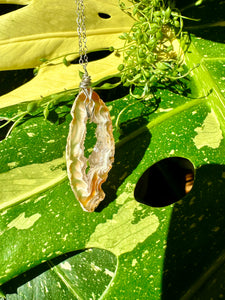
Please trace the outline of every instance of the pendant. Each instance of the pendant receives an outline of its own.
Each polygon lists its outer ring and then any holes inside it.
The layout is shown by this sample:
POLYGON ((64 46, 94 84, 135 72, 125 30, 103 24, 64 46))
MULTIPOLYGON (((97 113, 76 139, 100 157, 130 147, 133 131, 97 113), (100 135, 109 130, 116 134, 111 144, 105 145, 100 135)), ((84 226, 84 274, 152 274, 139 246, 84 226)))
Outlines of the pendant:
POLYGON ((97 93, 90 88, 84 88, 79 93, 75 100, 71 110, 72 120, 70 124, 69 132, 67 142, 66 151, 67 171, 71 187, 77 200, 79 201, 84 211, 93 212, 95 209, 104 198, 105 194, 101 187, 101 186, 106 180, 114 159, 115 145, 114 143, 112 123, 108 109, 97 93), (89 118, 89 122, 93 122, 97 125, 95 133, 97 140, 92 152, 87 159, 84 155, 84 143, 87 130, 86 125, 89 118), (87 165, 89 166, 87 170, 87 165))

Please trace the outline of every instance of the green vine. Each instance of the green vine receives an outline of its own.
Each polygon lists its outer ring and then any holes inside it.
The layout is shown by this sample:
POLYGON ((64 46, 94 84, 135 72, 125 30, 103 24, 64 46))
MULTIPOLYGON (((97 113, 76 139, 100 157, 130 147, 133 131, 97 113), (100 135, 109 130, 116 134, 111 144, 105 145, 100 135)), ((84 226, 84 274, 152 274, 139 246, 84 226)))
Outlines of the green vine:
MULTIPOLYGON (((1 126, 0 124, 0 129, 5 127, 11 123, 12 123, 5 137, 6 138, 11 134, 12 130, 22 122, 23 122, 25 117, 38 116, 43 115, 44 119, 47 120, 49 119, 49 115, 51 112, 56 110, 58 106, 62 105, 69 104, 69 102, 73 102, 75 98, 79 91, 79 87, 74 89, 68 90, 47 96, 37 100, 30 101, 26 106, 24 110, 17 113, 10 118, 6 119, 1 117, 0 121, 5 121, 1 126)), ((98 90, 106 90, 114 88, 118 86, 122 82, 110 83, 106 81, 116 76, 109 76, 104 78, 104 79, 104 83, 102 79, 97 81, 92 84, 93 89, 98 90)), ((80 72, 81 79, 84 73, 80 72)))
POLYGON ((178 9, 176 9, 172 1, 154 0, 130 0, 132 6, 126 7, 124 3, 120 2, 121 9, 135 20, 133 25, 128 33, 124 33, 119 37, 125 41, 123 48, 117 50, 123 52, 123 63, 118 66, 121 76, 121 80, 124 86, 130 87, 130 92, 134 97, 141 98, 137 96, 132 92, 133 87, 143 87, 142 99, 148 99, 152 97, 153 88, 160 86, 166 87, 172 84, 177 84, 181 78, 185 77, 190 72, 185 72, 183 56, 189 42, 188 35, 183 32, 183 17, 178 9))
MULTIPOLYGON (((187 17, 182 16, 179 10, 175 8, 174 2, 170 0, 129 0, 131 4, 128 8, 123 2, 119 3, 121 9, 132 18, 135 22, 128 33, 123 33, 120 37, 124 42, 124 47, 117 49, 111 47, 108 49, 98 49, 95 51, 108 50, 118 55, 123 54, 123 63, 118 66, 119 73, 115 76, 106 77, 92 84, 94 89, 111 89, 116 87, 121 84, 130 88, 130 95, 140 100, 138 101, 153 99, 155 88, 160 87, 166 88, 170 86, 176 87, 176 91, 182 93, 183 91, 183 86, 180 80, 184 77, 188 75, 191 70, 185 73, 184 57, 184 53, 187 49, 189 42, 188 34, 183 32, 183 19, 187 17), (112 77, 117 77, 121 80, 113 84, 106 81, 112 77), (133 90, 134 87, 140 88, 142 95, 140 95, 140 90, 137 95, 133 90)), ((20 112, 1 125, 0 129, 12 122, 14 123, 9 130, 6 137, 11 133, 12 129, 16 127, 26 116, 43 114, 44 118, 48 119, 49 113, 58 107, 67 93, 74 96, 78 93, 79 88, 68 91, 64 91, 29 103, 24 111, 20 112)), ((76 55, 79 53, 73 52, 51 59, 41 58, 42 64, 34 70, 35 76, 40 69, 54 62, 62 63, 66 66, 70 66, 70 62, 67 58, 71 55, 76 55)), ((118 116, 116 122, 116 127, 119 128, 119 119, 121 115, 127 108, 126 106, 118 116)), ((82 72, 80 76, 82 79, 82 72)))

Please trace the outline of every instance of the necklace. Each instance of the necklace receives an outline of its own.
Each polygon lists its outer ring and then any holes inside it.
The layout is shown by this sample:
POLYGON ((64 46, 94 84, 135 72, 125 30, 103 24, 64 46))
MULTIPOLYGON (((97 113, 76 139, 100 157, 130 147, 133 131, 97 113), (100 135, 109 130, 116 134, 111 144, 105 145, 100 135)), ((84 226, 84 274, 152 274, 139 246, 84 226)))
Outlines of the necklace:
POLYGON ((67 142, 66 151, 67 171, 71 187, 77 200, 79 201, 84 211, 93 212, 95 209, 104 198, 105 194, 101 187, 106 180, 114 159, 115 145, 112 130, 112 123, 108 109, 97 93, 91 87, 91 80, 87 70, 88 61, 87 50, 87 42, 85 21, 84 6, 83 0, 76 0, 77 8, 77 28, 79 43, 79 63, 82 67, 84 71, 83 77, 80 84, 80 90, 78 95, 75 100, 71 110, 72 120, 70 124, 67 142), (90 155, 87 159, 84 154, 84 143, 87 130, 86 126, 88 120, 95 123, 97 125, 95 133, 97 141, 90 155))

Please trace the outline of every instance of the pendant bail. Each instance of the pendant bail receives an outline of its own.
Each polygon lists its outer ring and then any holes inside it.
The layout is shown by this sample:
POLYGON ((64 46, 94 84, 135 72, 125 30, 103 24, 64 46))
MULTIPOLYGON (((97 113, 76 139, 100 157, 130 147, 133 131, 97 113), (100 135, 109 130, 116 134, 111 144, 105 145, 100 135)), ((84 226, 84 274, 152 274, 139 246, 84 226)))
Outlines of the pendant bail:
POLYGON ((88 73, 86 69, 84 75, 83 73, 82 81, 80 83, 80 88, 83 89, 87 89, 91 87, 91 78, 88 73))

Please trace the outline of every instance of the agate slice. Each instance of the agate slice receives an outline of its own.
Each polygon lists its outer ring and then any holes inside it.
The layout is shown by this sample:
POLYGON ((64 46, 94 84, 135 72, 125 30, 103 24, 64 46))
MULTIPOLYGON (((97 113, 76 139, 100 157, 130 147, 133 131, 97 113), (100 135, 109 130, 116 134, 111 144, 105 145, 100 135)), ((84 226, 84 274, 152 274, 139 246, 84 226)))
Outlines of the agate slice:
POLYGON ((97 93, 90 88, 81 91, 76 98, 71 110, 72 120, 70 124, 69 132, 67 142, 66 152, 67 170, 70 184, 76 198, 80 203, 84 211, 93 212, 95 209, 104 198, 105 194, 101 186, 106 180, 114 159, 115 145, 112 130, 112 123, 108 109, 97 93), (84 143, 87 129, 86 126, 88 120, 97 124, 95 133, 97 140, 92 152, 87 159, 84 155, 84 143), (87 165, 89 165, 88 170, 87 165))

